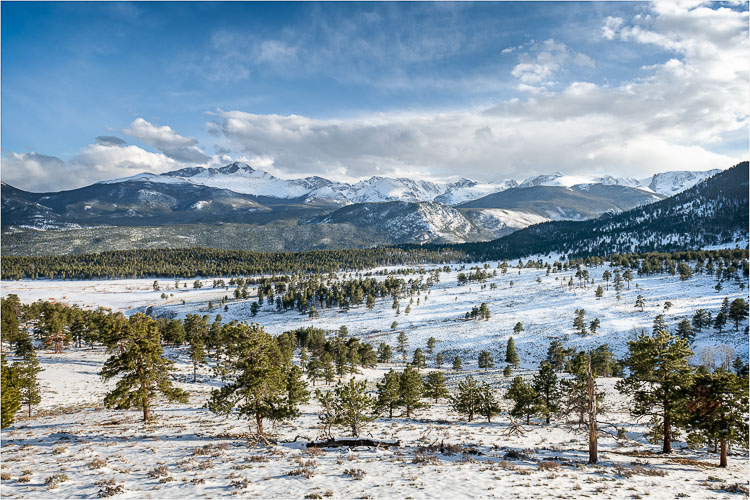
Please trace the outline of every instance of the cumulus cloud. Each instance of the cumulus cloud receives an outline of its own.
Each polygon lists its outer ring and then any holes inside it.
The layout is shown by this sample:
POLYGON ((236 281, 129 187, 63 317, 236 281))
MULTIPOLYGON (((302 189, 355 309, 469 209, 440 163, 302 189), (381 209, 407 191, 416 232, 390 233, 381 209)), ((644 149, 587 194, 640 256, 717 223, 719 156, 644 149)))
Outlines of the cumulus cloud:
POLYGON ((9 153, 4 155, 2 163, 2 180, 16 187, 26 190, 38 192, 43 191, 56 191, 75 188, 101 181, 134 175, 143 172, 158 173, 181 168, 183 164, 160 153, 152 153, 134 145, 126 146, 96 143, 87 146, 68 162, 64 161, 59 158, 35 153, 9 153))
POLYGON ((504 177, 519 178, 556 169, 572 173, 603 172, 638 177, 669 169, 705 169, 726 167, 745 158, 746 151, 729 148, 738 133, 748 128, 747 97, 748 64, 747 11, 658 2, 650 5, 654 12, 627 20, 607 18, 602 33, 627 43, 656 45, 673 53, 663 62, 644 68, 642 77, 613 86, 577 80, 555 91, 549 84, 567 65, 590 66, 594 61, 553 39, 515 48, 521 60, 511 72, 532 94, 526 99, 513 98, 490 107, 437 112, 381 113, 356 118, 320 120, 302 116, 259 115, 240 111, 217 111, 208 126, 216 134, 225 138, 233 150, 272 160, 273 168, 292 173, 325 173, 328 168, 356 178, 374 174, 438 177, 452 175, 457 171, 484 181, 504 177))
POLYGON ((154 147, 169 157, 179 161, 197 163, 204 163, 210 160, 209 156, 197 146, 197 139, 184 137, 179 134, 168 126, 157 126, 141 118, 136 118, 124 132, 154 147))

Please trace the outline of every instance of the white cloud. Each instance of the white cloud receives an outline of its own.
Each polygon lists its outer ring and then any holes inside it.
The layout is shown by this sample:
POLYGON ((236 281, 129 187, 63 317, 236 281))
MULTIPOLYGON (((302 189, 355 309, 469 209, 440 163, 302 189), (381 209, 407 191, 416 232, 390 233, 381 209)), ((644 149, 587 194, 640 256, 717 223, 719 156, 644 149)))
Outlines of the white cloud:
POLYGON ((556 83, 550 80, 557 74, 564 70, 570 64, 581 67, 595 67, 594 61, 587 55, 570 50, 564 43, 549 39, 539 44, 534 44, 528 52, 519 54, 520 61, 511 72, 512 76, 518 79, 524 85, 540 84, 548 86, 556 83))
POLYGON ((192 138, 187 138, 182 136, 168 126, 156 126, 147 121, 142 118, 136 118, 124 132, 156 148, 163 153, 173 159, 186 162, 201 163, 207 162, 210 158, 197 145, 197 140, 192 138))

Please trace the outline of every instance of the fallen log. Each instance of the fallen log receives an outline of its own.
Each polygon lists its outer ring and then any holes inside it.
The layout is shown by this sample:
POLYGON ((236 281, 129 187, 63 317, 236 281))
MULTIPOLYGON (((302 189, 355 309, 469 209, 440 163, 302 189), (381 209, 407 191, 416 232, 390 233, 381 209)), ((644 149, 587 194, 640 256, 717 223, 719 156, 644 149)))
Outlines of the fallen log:
POLYGON ((306 444, 306 448, 314 448, 357 447, 361 446, 376 447, 400 447, 400 441, 383 441, 374 439, 362 438, 355 438, 347 439, 330 439, 322 441, 312 441, 306 444))

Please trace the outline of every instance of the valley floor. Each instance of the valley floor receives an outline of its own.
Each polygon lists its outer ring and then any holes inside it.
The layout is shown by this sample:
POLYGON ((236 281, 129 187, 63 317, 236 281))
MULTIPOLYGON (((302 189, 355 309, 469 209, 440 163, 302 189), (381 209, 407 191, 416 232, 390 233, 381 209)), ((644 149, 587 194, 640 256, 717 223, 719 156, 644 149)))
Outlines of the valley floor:
MULTIPOLYGON (((249 442, 249 422, 215 415, 202 408, 211 390, 221 384, 207 366, 202 367, 194 384, 187 348, 167 348, 167 356, 177 361, 176 385, 191 392, 189 404, 158 405, 154 421, 143 425, 138 412, 103 409, 102 400, 107 388, 98 374, 107 355, 102 347, 91 349, 70 348, 59 354, 39 349, 43 401, 30 418, 20 415, 14 426, 2 431, 2 496, 30 498, 92 497, 116 494, 123 498, 186 498, 237 495, 262 498, 581 498, 729 498, 742 496, 725 490, 748 486, 748 450, 732 449, 728 469, 717 468, 718 455, 676 443, 674 454, 665 455, 644 437, 645 427, 628 414, 629 403, 614 388, 616 378, 597 379, 606 394, 605 432, 600 439, 600 463, 587 465, 587 437, 560 416, 549 425, 533 420, 520 435, 512 434, 507 412, 490 422, 461 420, 444 399, 410 418, 379 418, 364 430, 367 437, 400 440, 399 448, 310 451, 303 445, 321 434, 315 400, 304 406, 301 417, 275 428, 278 444, 268 447, 249 442), (617 429, 625 429, 625 437, 616 440, 617 429), (453 453, 440 453, 441 443, 453 453)), ((448 364, 455 354, 462 356, 464 371, 444 370, 451 392, 467 374, 489 383, 503 396, 511 379, 502 376, 504 344, 513 334, 522 363, 516 374, 529 380, 552 339, 561 339, 567 347, 590 349, 606 342, 618 358, 627 354, 627 341, 642 329, 650 331, 654 317, 663 312, 670 328, 700 307, 716 313, 722 300, 748 296, 740 282, 724 282, 721 292, 714 290, 715 278, 699 274, 685 282, 670 274, 636 278, 617 300, 611 281, 601 300, 594 296, 606 266, 589 269, 597 284, 568 288, 570 272, 546 274, 543 270, 513 268, 481 285, 456 286, 457 266, 449 273, 441 273, 441 282, 415 300, 408 315, 403 312, 409 299, 402 299, 400 316, 396 316, 389 300, 378 299, 375 309, 356 307, 345 313, 335 309, 320 311, 320 317, 311 319, 296 312, 278 313, 269 305, 253 318, 248 309, 255 296, 207 311, 208 300, 215 304, 234 290, 199 288, 174 288, 174 280, 159 280, 160 291, 152 290, 153 280, 2 282, 2 294, 17 293, 22 302, 51 299, 85 307, 105 306, 131 314, 153 306, 152 313, 181 317, 191 312, 257 322, 274 334, 309 324, 332 331, 345 323, 351 335, 376 344, 383 341, 395 346, 397 331, 407 332, 410 352, 435 336, 448 364), (575 310, 585 307, 587 323, 598 316, 602 326, 595 335, 579 336, 571 327, 575 310), (464 313, 486 301, 493 316, 487 321, 464 321, 464 313), (483 348, 492 351, 497 368, 478 371, 475 356, 483 348), (633 306, 638 293, 647 298, 644 312, 633 306), (523 322, 524 331, 514 336, 513 324, 523 322), (665 300, 674 304, 665 313, 665 300)), ((726 346, 747 363, 748 343, 745 320, 737 333, 730 324, 722 334, 709 327, 697 335, 694 351, 710 353, 719 365, 726 346)), ((401 362, 361 371, 355 378, 367 378, 370 391, 389 368, 403 369, 401 362)), ((429 357, 427 369, 435 369, 433 356, 429 357)))

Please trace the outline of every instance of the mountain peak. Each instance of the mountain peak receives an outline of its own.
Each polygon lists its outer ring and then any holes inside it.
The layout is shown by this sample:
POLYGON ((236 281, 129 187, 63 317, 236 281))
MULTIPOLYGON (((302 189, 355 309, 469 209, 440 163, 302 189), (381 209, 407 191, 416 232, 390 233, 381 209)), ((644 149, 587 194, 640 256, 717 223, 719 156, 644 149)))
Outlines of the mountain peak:
POLYGON ((224 166, 217 169, 218 172, 224 174, 233 174, 239 171, 250 173, 256 172, 251 166, 246 163, 240 162, 234 162, 224 166))

